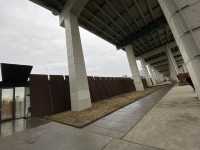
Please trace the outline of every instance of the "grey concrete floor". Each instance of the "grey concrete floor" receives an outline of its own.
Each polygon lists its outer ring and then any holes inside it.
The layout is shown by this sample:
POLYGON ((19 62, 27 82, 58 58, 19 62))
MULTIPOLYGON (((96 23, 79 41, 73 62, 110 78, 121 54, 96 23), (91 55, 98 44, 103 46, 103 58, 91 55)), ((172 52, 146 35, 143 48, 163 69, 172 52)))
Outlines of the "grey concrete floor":
POLYGON ((131 128, 135 126, 149 110, 163 97, 170 88, 171 87, 166 87, 165 89, 157 91, 127 106, 103 118, 88 126, 84 128, 84 130, 102 135, 109 136, 115 138, 121 138, 127 134, 131 128))
POLYGON ((193 90, 190 86, 175 86, 146 116, 123 138, 130 142, 134 142, 145 145, 156 147, 163 149, 170 150, 200 150, 200 102, 197 97, 193 90))
POLYGON ((143 117, 168 91, 171 87, 166 87, 145 97, 140 100, 125 107, 117 111, 82 129, 78 129, 68 126, 52 122, 43 125, 37 126, 30 126, 30 129, 20 132, 15 133, 11 136, 3 137, 0 138, 0 149, 5 150, 35 150, 39 149, 48 150, 102 150, 128 150, 132 149, 137 150, 158 150, 160 149, 153 146, 147 146, 144 144, 139 144, 134 142, 130 142, 125 139, 124 138, 143 117))
POLYGON ((36 118, 33 118, 29 119, 20 119, 9 121, 4 122, 0 123, 0 136, 3 137, 12 135, 16 133, 16 132, 20 132, 25 130, 28 129, 34 128, 39 126, 42 125, 49 123, 49 121, 42 119, 36 118))

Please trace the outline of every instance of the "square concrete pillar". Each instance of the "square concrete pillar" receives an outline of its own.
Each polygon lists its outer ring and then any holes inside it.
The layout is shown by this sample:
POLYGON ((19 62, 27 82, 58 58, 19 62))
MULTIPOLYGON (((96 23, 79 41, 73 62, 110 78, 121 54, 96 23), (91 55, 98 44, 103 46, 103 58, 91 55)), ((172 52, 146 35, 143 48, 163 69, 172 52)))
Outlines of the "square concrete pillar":
POLYGON ((172 81, 177 82, 178 82, 177 73, 174 67, 174 66, 169 58, 168 57, 169 64, 170 78, 172 81))
POLYGON ((167 20, 173 34, 175 38, 177 44, 183 57, 185 63, 192 80, 195 87, 195 90, 199 99, 200 99, 200 46, 200 33, 198 29, 200 25, 200 20, 199 22, 200 14, 199 12, 200 8, 200 1, 198 0, 158 0, 159 3, 167 20))
POLYGON ((180 73, 179 70, 178 66, 174 57, 171 50, 167 45, 166 47, 166 54, 168 58, 168 59, 170 62, 172 66, 170 67, 174 67, 173 68, 175 71, 176 75, 178 75, 180 73))
POLYGON ((157 85, 157 82, 154 70, 152 66, 148 65, 148 66, 150 73, 153 83, 153 85, 157 85))
POLYGON ((63 14, 64 18, 64 23, 66 35, 66 40, 67 50, 68 60, 69 80, 70 86, 71 106, 72 111, 80 111, 88 108, 91 107, 91 101, 89 89, 88 82, 85 65, 82 47, 80 37, 78 21, 78 17, 72 13, 70 12, 66 12, 63 14))
POLYGON ((188 73, 188 70, 185 63, 182 65, 184 73, 188 73))
POLYGON ((150 88, 152 85, 152 83, 150 75, 147 68, 147 65, 144 59, 142 58, 140 58, 142 70, 144 75, 147 82, 147 84, 150 88))
POLYGON ((156 70, 155 69, 155 68, 152 69, 154 76, 154 77, 156 81, 157 85, 158 84, 160 83, 158 75, 156 70))
POLYGON ((155 69, 156 78, 158 83, 161 83, 161 80, 159 72, 156 70, 155 69))
POLYGON ((129 64, 130 69, 132 74, 132 79, 133 77, 135 88, 136 86, 136 91, 144 91, 144 87, 143 84, 139 71, 136 61, 136 59, 132 45, 129 45, 125 47, 126 52, 129 64))

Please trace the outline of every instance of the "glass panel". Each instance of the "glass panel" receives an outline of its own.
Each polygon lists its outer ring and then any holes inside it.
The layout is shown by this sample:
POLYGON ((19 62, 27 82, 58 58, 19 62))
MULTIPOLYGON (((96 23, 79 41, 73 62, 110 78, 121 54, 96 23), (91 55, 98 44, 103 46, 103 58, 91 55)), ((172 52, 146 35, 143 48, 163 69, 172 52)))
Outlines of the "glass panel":
POLYGON ((1 120, 4 120, 13 119, 13 89, 2 89, 2 101, 1 116, 1 120))
POLYGON ((8 121, 0 123, 0 137, 3 137, 11 135, 15 133, 15 132, 19 132, 25 130, 26 128, 26 120, 22 119, 16 119, 18 120, 8 121))
POLYGON ((16 118, 20 118, 24 117, 24 109, 25 105, 24 107, 25 103, 24 105, 25 88, 23 87, 18 87, 16 88, 15 89, 15 112, 16 110, 15 116, 16 118))
POLYGON ((30 88, 28 87, 25 88, 25 92, 26 98, 25 96, 26 100, 25 98, 25 105, 26 103, 25 108, 25 116, 26 118, 31 117, 30 106, 30 88))

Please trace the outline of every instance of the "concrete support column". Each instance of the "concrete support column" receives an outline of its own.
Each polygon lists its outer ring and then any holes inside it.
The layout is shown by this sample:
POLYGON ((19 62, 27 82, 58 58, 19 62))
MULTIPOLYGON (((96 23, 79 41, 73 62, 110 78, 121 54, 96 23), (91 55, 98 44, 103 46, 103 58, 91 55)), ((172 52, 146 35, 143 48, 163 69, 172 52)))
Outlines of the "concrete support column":
POLYGON ((169 63, 170 77, 171 80, 177 82, 178 82, 177 73, 174 67, 174 66, 169 58, 168 57, 169 63))
POLYGON ((147 82, 147 84, 150 88, 152 85, 151 78, 149 73, 147 69, 147 65, 144 59, 142 58, 140 58, 142 70, 144 75, 147 82))
POLYGON ((162 80, 161 75, 157 70, 156 72, 159 84, 160 82, 161 84, 162 80))
POLYGON ((125 47, 126 52, 129 64, 130 70, 131 68, 132 77, 134 81, 134 84, 136 88, 136 91, 144 91, 144 88, 142 80, 140 76, 139 70, 136 62, 136 59, 132 45, 129 45, 125 47))
POLYGON ((152 68, 153 75, 155 79, 157 85, 159 83, 158 80, 158 78, 156 72, 154 68, 152 68))
POLYGON ((184 73, 188 73, 188 68, 187 70, 186 64, 184 64, 182 65, 184 72, 184 73))
POLYGON ((156 85, 157 84, 156 79, 155 72, 154 74, 154 70, 149 64, 148 66, 150 73, 153 83, 153 85, 156 85))
POLYGON ((180 73, 179 70, 178 66, 177 65, 176 61, 172 53, 170 48, 167 46, 166 50, 167 48, 166 52, 168 59, 171 63, 172 67, 174 67, 174 69, 177 75, 180 73))
POLYGON ((159 74, 160 82, 163 82, 162 74, 160 72, 159 74))
POLYGON ((179 69, 180 73, 185 73, 183 66, 183 64, 179 69))
POLYGON ((196 90, 197 94, 200 100, 200 47, 200 34, 199 30, 200 24, 199 20, 200 16, 199 9, 200 11, 200 1, 198 0, 187 0, 182 1, 174 0, 158 0, 159 3, 164 13, 175 38, 176 42, 179 47, 181 53, 190 75, 196 90))
POLYGON ((161 75, 156 69, 155 71, 158 83, 161 83, 162 82, 161 75))
POLYGON ((159 75, 157 71, 155 69, 154 71, 156 78, 157 83, 160 83, 159 75))
POLYGON ((178 82, 178 80, 177 76, 179 72, 178 67, 176 63, 175 59, 172 53, 170 47, 169 49, 167 45, 166 49, 166 53, 168 60, 169 64, 170 76, 171 80, 176 81, 174 82, 178 82))
MULTIPOLYGON (((70 11, 72 9, 68 8, 64 8, 66 9, 63 11, 62 18, 63 18, 66 35, 66 43, 67 47, 68 63, 69 77, 70 89, 71 103, 71 107, 72 111, 80 111, 88 108, 91 107, 91 101, 89 89, 88 82, 85 65, 82 47, 81 43, 79 30, 78 19, 77 15, 76 15, 70 11)), ((71 7, 73 6, 75 1, 71 1, 72 5, 70 5, 70 7, 75 9, 77 7, 71 7)))
POLYGON ((165 79, 165 78, 163 74, 161 74, 161 79, 163 83, 165 79))

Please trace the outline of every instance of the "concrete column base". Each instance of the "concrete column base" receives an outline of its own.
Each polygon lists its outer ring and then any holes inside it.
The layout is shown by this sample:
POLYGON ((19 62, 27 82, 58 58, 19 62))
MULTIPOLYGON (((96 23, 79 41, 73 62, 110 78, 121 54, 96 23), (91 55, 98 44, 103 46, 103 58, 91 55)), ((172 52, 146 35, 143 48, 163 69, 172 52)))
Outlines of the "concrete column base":
POLYGON ((187 66, 189 73, 190 71, 190 75, 192 79, 193 83, 195 87, 195 90, 197 94, 199 101, 200 99, 200 89, 199 91, 200 87, 200 83, 199 85, 200 81, 200 55, 199 57, 195 57, 197 58, 192 60, 185 65, 187 66))

